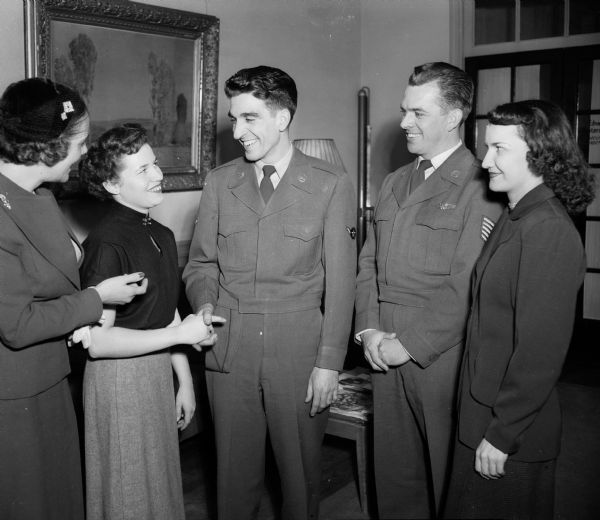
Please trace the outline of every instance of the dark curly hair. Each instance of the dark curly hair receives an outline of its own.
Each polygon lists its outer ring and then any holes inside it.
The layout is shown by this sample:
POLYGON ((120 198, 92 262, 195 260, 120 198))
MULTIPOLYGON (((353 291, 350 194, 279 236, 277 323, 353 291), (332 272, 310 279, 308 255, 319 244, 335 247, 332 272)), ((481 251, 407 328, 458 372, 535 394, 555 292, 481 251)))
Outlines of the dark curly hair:
POLYGON ((420 86, 432 82, 437 82, 440 93, 440 106, 446 110, 458 108, 462 111, 462 121, 466 120, 471 110, 473 97, 474 87, 472 79, 461 69, 445 62, 431 62, 415 67, 410 77, 408 82, 410 86, 420 86))
POLYGON ((9 85, 0 99, 0 160, 14 164, 31 165, 42 163, 51 167, 67 157, 69 149, 69 142, 80 130, 79 125, 88 114, 86 106, 80 95, 71 88, 44 78, 29 78, 9 85))
POLYGON ((227 97, 230 98, 243 93, 250 93, 255 97, 264 101, 270 109, 287 109, 290 113, 290 123, 293 118, 297 107, 297 90, 295 82, 288 74, 281 70, 276 68, 262 65, 257 67, 244 69, 240 70, 226 81, 224 89, 227 97))
POLYGON ((90 194, 102 200, 112 199, 112 195, 104 189, 103 182, 118 182, 120 160, 125 155, 131 155, 137 153, 143 145, 148 143, 148 138, 145 129, 140 125, 132 123, 126 123, 110 129, 101 135, 89 148, 86 156, 80 161, 79 168, 80 179, 82 184, 90 194))
POLYGON ((526 158, 529 168, 534 175, 543 176, 544 183, 551 188, 570 214, 582 213, 595 197, 595 179, 586 162, 578 146, 569 123, 562 109, 553 103, 540 100, 526 100, 500 105, 488 113, 487 117, 490 124, 503 126, 516 125, 520 135, 529 148, 526 158))

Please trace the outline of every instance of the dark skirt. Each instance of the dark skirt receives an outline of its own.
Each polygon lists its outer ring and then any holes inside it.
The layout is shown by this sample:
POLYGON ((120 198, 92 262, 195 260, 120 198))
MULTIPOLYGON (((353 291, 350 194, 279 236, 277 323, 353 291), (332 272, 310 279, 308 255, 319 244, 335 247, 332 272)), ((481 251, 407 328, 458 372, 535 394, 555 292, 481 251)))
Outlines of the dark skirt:
POLYGON ((505 465, 505 474, 502 478, 485 480, 474 469, 475 451, 458 442, 456 444, 444 519, 497 519, 507 520, 534 519, 545 520, 553 518, 554 504, 554 489, 556 460, 542 462, 523 462, 513 460, 509 457, 505 465))
POLYGON ((32 397, 9 400, 0 400, 0 519, 5 520, 80 520, 84 518, 83 498, 79 444, 75 413, 67 379, 66 378, 49 389, 32 397))

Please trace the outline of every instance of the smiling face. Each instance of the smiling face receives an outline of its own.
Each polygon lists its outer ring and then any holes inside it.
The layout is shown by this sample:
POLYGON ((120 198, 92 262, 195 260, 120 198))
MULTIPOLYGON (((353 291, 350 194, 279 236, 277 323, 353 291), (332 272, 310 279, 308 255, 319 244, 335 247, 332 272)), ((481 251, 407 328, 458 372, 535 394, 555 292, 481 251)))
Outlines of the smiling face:
POLYGON ((507 193, 510 202, 515 204, 528 192, 543 182, 543 177, 532 173, 527 162, 527 153, 529 149, 526 143, 519 134, 519 127, 515 125, 493 125, 489 124, 486 129, 485 140, 487 151, 482 164, 483 168, 489 169, 489 186, 492 191, 507 193))
POLYGON ((157 163, 153 150, 148 144, 144 144, 137 153, 122 156, 119 161, 118 182, 107 181, 103 184, 105 189, 112 194, 116 201, 137 211, 145 213, 151 208, 163 201, 162 186, 163 174, 157 163))
POLYGON ((233 137, 240 142, 244 150, 245 157, 252 162, 261 160, 269 164, 273 164, 280 160, 289 149, 288 127, 290 120, 290 112, 286 109, 269 108, 265 102, 249 93, 243 93, 230 98, 229 116, 233 126, 233 137))
POLYGON ((408 151, 426 159, 430 159, 456 145, 459 139, 458 129, 460 125, 462 114, 461 110, 457 109, 445 110, 440 104, 440 93, 437 82, 431 82, 415 86, 410 85, 406 88, 401 107, 401 114, 402 118, 400 126, 406 133, 408 151))
POLYGON ((90 120, 88 115, 86 114, 74 125, 69 140, 68 154, 65 158, 46 170, 43 180, 45 182, 66 182, 69 178, 69 173, 73 165, 77 163, 80 159, 87 151, 87 142, 89 131, 90 120))

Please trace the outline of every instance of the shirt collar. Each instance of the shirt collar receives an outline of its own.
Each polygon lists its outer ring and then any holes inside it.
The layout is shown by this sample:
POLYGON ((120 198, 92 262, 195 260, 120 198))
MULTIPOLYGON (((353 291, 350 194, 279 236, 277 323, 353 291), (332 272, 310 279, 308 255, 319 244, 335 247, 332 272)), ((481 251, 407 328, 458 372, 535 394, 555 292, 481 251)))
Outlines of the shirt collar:
MULTIPOLYGON (((458 140, 460 141, 453 147, 437 155, 430 159, 431 162, 434 169, 438 169, 450 156, 455 151, 462 145, 462 140, 458 140)), ((419 156, 418 159, 417 167, 423 159, 423 157, 419 156)))
MULTIPOLYGON (((279 180, 283 177, 288 168, 292 158, 294 148, 290 142, 289 144, 289 148, 285 155, 277 162, 272 164, 276 170, 276 174, 279 180)), ((261 160, 255 161, 255 166, 256 172, 260 180, 263 174, 262 169, 267 163, 261 160)))

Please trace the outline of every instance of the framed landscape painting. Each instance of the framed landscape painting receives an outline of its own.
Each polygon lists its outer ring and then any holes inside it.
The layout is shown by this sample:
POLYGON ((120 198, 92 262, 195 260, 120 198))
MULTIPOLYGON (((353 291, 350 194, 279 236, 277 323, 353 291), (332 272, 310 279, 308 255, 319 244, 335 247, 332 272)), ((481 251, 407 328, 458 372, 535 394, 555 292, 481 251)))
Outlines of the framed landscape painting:
MULTIPOLYGON (((215 164, 219 23, 216 17, 120 0, 24 0, 26 11, 26 64, 28 76, 43 76, 76 89, 87 103, 91 121, 90 139, 93 140, 110 127, 125 122, 133 122, 143 125, 165 176, 164 191, 200 189, 206 174, 215 164)), ((61 188, 63 196, 77 195, 79 188, 77 172, 73 171, 68 183, 61 188)))

